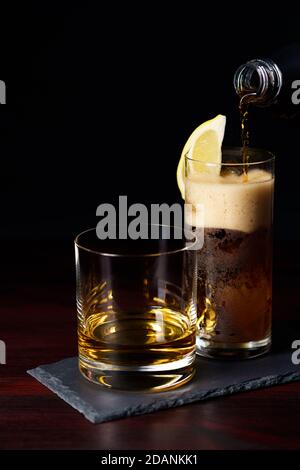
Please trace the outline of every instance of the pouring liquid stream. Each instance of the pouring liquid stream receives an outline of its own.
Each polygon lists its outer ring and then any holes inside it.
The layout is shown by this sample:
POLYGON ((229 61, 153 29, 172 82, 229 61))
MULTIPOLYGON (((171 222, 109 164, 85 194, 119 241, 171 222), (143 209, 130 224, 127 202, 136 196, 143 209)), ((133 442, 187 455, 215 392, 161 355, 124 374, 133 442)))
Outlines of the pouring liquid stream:
POLYGON ((243 159, 243 181, 246 183, 248 180, 249 158, 250 135, 249 122, 249 105, 251 101, 256 94, 252 93, 242 96, 239 103, 239 107, 241 128, 242 155, 243 159))

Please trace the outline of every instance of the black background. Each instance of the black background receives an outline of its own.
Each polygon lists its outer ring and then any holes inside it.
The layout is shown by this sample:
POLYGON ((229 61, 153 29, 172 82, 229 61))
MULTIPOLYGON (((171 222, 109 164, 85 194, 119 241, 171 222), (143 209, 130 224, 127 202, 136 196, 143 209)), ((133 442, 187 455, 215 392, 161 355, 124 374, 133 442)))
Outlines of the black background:
MULTIPOLYGON (((211 6, 186 2, 177 6, 172 3, 110 3, 90 2, 78 6, 74 3, 28 2, 3 8, 1 12, 1 51, 0 78, 7 84, 7 104, 0 107, 1 205, 2 221, 0 235, 2 240, 71 241, 77 232, 97 224, 96 207, 103 202, 116 203, 119 195, 128 194, 129 203, 174 202, 181 200, 175 178, 178 160, 185 141, 196 126, 220 112, 227 115, 227 131, 224 144, 240 145, 237 100, 232 84, 233 74, 237 67, 249 59, 268 56, 280 46, 300 40, 297 11, 280 11, 275 19, 270 10, 265 17, 250 8, 221 11, 217 4, 211 6)), ((298 201, 300 161, 299 140, 299 121, 282 121, 271 116, 269 111, 260 109, 251 113, 252 144, 275 152, 277 159, 275 233, 278 240, 298 239, 300 226, 298 201)))
MULTIPOLYGON (((280 47, 300 40, 300 15, 296 5, 268 3, 266 14, 262 15, 263 3, 225 3, 223 10, 217 2, 114 2, 49 2, 42 1, 0 3, 0 77, 7 85, 7 104, 0 106, 0 286, 2 307, 0 336, 8 345, 8 382, 14 377, 5 402, 11 436, 15 421, 25 430, 20 442, 8 444, 21 446, 36 435, 41 442, 52 443, 55 416, 63 417, 65 413, 49 401, 50 428, 43 432, 45 418, 45 404, 49 398, 23 381, 25 369, 41 362, 50 362, 75 342, 75 279, 73 239, 82 229, 97 225, 96 207, 103 202, 116 203, 119 195, 128 195, 129 203, 170 203, 181 201, 176 182, 176 169, 183 146, 189 135, 200 123, 220 113, 227 115, 225 144, 240 145, 240 132, 237 102, 232 82, 236 67, 250 59, 269 56, 280 47), (72 283, 72 290, 65 288, 65 280, 72 283), (10 403, 16 403, 13 416, 10 412, 10 403), (42 412, 31 411, 37 402, 42 412), (29 413, 33 421, 26 422, 29 413), (38 283, 47 285, 40 289, 38 283)), ((278 331, 282 332, 284 313, 291 318, 296 314, 299 257, 295 241, 300 239, 300 215, 299 202, 300 180, 299 120, 287 121, 274 118, 268 110, 258 109, 251 112, 252 144, 272 151, 277 155, 275 213, 276 263, 285 269, 275 276, 275 312, 278 318, 278 331), (279 260, 286 247, 293 253, 287 260, 279 260)), ((274 445, 276 434, 270 432, 270 438, 274 445)), ((256 432, 258 441, 268 442, 256 432)), ((72 440, 71 433, 61 446, 72 440)), ((292 408, 294 395, 288 394, 292 408)), ((259 420, 266 420, 268 426, 268 413, 259 420)))

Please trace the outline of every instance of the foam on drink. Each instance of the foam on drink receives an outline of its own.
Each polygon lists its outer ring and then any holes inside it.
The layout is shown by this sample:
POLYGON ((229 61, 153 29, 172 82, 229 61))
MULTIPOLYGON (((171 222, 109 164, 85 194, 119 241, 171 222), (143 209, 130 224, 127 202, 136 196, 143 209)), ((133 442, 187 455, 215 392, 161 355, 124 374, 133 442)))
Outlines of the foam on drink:
MULTIPOLYGON (((228 173, 223 176, 204 172, 195 173, 189 176, 186 180, 186 202, 195 206, 198 204, 203 204, 204 210, 204 227, 211 228, 234 230, 249 233, 264 227, 269 226, 272 209, 273 199, 272 199, 274 180, 269 172, 259 169, 248 170, 248 181, 245 183, 243 174, 228 173)), ((189 225, 200 226, 203 224, 203 218, 198 220, 196 210, 193 213, 193 220, 188 220, 189 225)))

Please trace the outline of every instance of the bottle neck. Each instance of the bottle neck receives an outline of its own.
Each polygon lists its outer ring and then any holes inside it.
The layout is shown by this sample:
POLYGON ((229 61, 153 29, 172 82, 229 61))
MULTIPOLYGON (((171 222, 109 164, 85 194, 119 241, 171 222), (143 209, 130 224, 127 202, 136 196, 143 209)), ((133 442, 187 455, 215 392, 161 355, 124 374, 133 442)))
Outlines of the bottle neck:
POLYGON ((276 100, 282 88, 282 73, 278 66, 270 59, 254 59, 240 66, 235 73, 234 78, 234 85, 236 92, 240 98, 241 102, 245 104, 252 103, 258 106, 268 106, 276 102, 276 100))

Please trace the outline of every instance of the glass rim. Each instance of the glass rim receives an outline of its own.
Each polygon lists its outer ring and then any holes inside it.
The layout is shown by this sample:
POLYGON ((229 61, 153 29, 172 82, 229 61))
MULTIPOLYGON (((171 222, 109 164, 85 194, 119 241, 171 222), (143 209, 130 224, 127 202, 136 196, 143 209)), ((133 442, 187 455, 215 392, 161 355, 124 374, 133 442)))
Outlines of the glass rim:
MULTIPOLYGON (((271 163, 275 161, 275 155, 271 151, 259 148, 254 147, 250 147, 247 149, 251 152, 264 154, 269 156, 268 158, 252 162, 251 161, 246 163, 247 167, 271 163)), ((246 164, 243 162, 230 162, 212 163, 206 162, 202 160, 196 159, 189 157, 187 152, 185 155, 185 159, 194 162, 200 163, 206 166, 211 167, 229 166, 236 167, 240 167, 246 164)), ((242 155, 242 147, 228 147, 224 146, 226 147, 222 147, 221 154, 227 154, 231 152, 238 152, 242 155)))
MULTIPOLYGON (((81 232, 75 237, 74 242, 75 246, 80 249, 85 251, 91 253, 101 256, 119 258, 136 258, 157 257, 166 255, 170 255, 190 250, 193 251, 192 247, 197 244, 197 236, 192 230, 188 230, 189 233, 193 234, 193 241, 189 244, 187 244, 181 248, 170 250, 156 252, 144 253, 111 253, 94 249, 88 248, 84 246, 79 243, 79 238, 83 235, 94 231, 97 239, 101 242, 101 240, 96 235, 96 226, 85 230, 81 232)), ((178 226, 162 224, 153 224, 149 223, 148 226, 156 226, 161 227, 176 228, 181 230, 183 234, 186 232, 184 228, 178 226)), ((148 238, 143 240, 160 241, 155 239, 148 238)), ((117 242, 120 239, 116 238, 117 239, 111 239, 117 242)), ((139 239, 131 241, 137 241, 142 240, 140 237, 139 239)), ((104 242, 110 239, 105 239, 104 242)), ((167 241, 169 239, 164 239, 167 241)), ((195 252, 198 250, 194 250, 195 252)))

